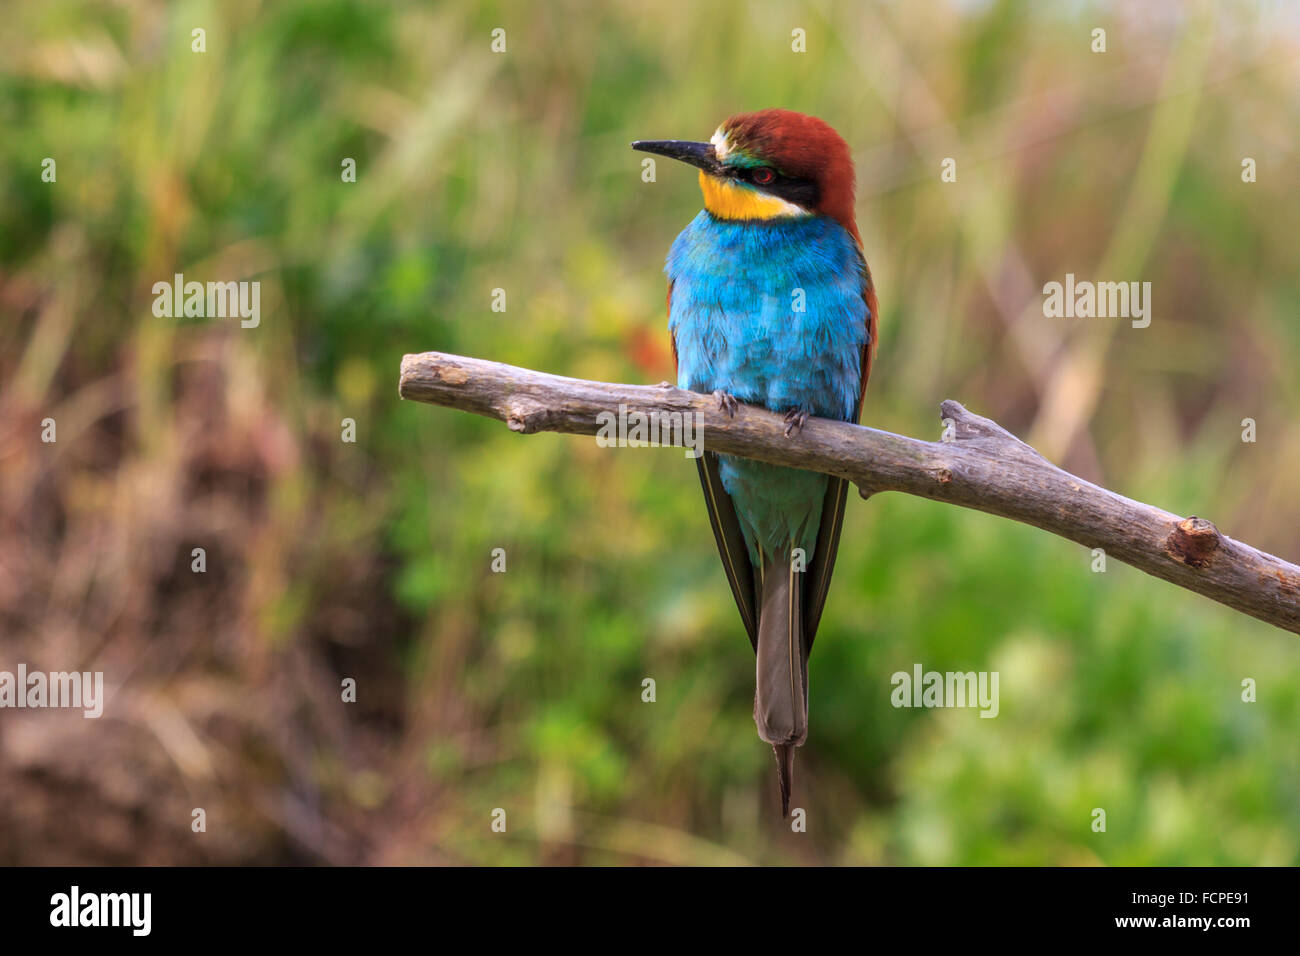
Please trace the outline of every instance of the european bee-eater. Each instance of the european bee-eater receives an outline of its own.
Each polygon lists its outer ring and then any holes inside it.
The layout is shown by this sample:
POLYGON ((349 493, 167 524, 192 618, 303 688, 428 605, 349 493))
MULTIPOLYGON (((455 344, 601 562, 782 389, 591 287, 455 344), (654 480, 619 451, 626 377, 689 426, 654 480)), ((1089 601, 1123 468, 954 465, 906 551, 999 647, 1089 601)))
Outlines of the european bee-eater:
MULTIPOLYGON (((731 116, 707 142, 639 141, 632 147, 696 166, 705 207, 674 241, 667 259, 669 325, 680 388, 713 394, 731 415, 740 401, 786 414, 787 436, 801 427, 808 415, 857 422, 876 342, 877 302, 854 216, 854 171, 849 149, 833 128, 817 118, 777 108, 731 116)), ((697 461, 708 510, 724 568, 757 659, 754 716, 760 738, 772 745, 777 759, 783 815, 788 815, 794 749, 807 737, 807 661, 831 581, 848 489, 845 480, 706 451, 697 461)))

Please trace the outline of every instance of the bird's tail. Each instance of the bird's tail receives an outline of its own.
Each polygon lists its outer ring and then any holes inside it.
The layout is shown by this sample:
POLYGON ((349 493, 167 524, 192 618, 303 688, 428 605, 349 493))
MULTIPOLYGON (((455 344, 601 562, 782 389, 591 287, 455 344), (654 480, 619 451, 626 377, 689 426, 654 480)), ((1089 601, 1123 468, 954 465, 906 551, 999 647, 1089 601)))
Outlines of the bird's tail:
POLYGON ((790 555, 770 559, 764 554, 758 630, 754 716, 760 738, 772 744, 777 761, 783 816, 788 815, 793 765, 793 748, 804 744, 807 734, 807 669, 808 649, 803 639, 801 596, 801 579, 795 570, 790 555))

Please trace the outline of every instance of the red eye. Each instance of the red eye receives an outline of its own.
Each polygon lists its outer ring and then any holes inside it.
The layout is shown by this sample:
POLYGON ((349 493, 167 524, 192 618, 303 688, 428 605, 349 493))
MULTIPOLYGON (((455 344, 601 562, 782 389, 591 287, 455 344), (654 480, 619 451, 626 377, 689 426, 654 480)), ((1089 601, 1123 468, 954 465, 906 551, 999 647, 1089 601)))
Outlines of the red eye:
POLYGON ((752 177, 753 182, 763 185, 772 183, 776 177, 774 173, 770 168, 764 167, 758 167, 753 170, 752 177))

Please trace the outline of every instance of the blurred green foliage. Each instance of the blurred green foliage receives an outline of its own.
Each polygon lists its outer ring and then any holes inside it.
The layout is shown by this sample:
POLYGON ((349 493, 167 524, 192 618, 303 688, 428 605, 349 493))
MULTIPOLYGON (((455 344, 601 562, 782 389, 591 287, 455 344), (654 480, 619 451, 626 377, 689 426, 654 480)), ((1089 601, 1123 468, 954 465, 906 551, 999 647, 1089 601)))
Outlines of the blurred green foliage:
MULTIPOLYGON (((0 45, 0 356, 9 446, 51 407, 86 419, 58 464, 13 471, 4 511, 17 522, 52 473, 58 511, 115 534, 143 527, 143 515, 109 518, 102 503, 132 484, 183 502, 156 559, 231 527, 221 601, 240 612, 219 625, 207 611, 81 620, 77 649, 108 648, 125 679, 179 701, 247 838, 233 859, 509 863, 1294 864, 1300 857, 1300 653, 1293 637, 1113 562, 1099 575, 1086 549, 1003 520, 892 494, 851 502, 834 584, 811 663, 811 732, 795 780, 810 832, 791 835, 776 809, 772 758, 751 724, 753 662, 714 551, 693 465, 674 450, 606 450, 583 438, 515 435, 485 419, 398 401, 394 385, 401 354, 434 348, 599 380, 650 382, 673 377, 663 312, 663 255, 701 203, 693 174, 664 162, 646 184, 632 138, 705 138, 729 113, 776 105, 818 114, 841 130, 858 159, 859 220, 883 306, 881 342, 863 422, 908 434, 938 436, 937 403, 948 396, 998 420, 1080 475, 1293 558, 1299 554, 1300 273, 1295 268, 1298 19, 1286 6, 1040 5, 1023 0, 964 3, 438 3, 299 0, 113 5, 80 0, 15 0, 0 45), (262 281, 262 325, 154 319, 150 287, 173 276, 262 281), (1153 324, 1043 318, 1040 286, 1065 276, 1153 283, 1153 324), (890 674, 925 669, 1001 672, 1001 714, 892 708, 890 674), (301 694, 290 714, 249 706, 247 736, 228 740, 220 708, 185 711, 198 691, 179 677, 230 682, 232 703, 301 694), (258 788, 291 792, 348 835, 346 853, 267 811, 258 788), (231 422, 191 483, 176 470, 215 407, 231 422), (196 353, 213 357, 224 378, 210 400, 182 403, 196 353), (360 675, 358 710, 334 703, 339 678, 360 675), (99 420, 94 387, 122 388, 120 409, 99 420), (238 485, 251 497, 227 513, 208 492, 238 485), (166 668, 149 655, 192 634, 166 668), (357 420, 358 444, 339 443, 340 418, 357 420), (105 445, 104 458, 76 449, 77 434, 105 445), (1242 157, 1258 160, 1258 183, 1241 182, 1242 157), (41 158, 57 159, 57 184, 41 182, 41 158), (939 182, 943 158, 957 159, 957 183, 939 182), (1089 50, 1095 26, 1109 31, 1105 55, 1089 50), (792 28, 807 30, 807 54, 791 53, 792 28), (508 811, 507 835, 489 830, 496 807, 508 811), (1259 681, 1258 703, 1240 701, 1246 677, 1259 681), (506 549, 507 573, 490 572, 492 549, 506 549), (1258 421, 1258 442, 1240 441, 1245 417, 1258 421), (1094 807, 1106 809, 1108 832, 1091 832, 1094 807), (643 678, 657 681, 657 702, 641 702, 643 678), (191 52, 193 28, 206 29, 206 53, 191 52)), ((15 611, 71 598, 50 583, 70 535, 34 518, 22 543, 30 584, 3 589, 5 653, 52 654, 50 620, 15 611)), ((176 582, 143 576, 145 602, 176 602, 176 582)))

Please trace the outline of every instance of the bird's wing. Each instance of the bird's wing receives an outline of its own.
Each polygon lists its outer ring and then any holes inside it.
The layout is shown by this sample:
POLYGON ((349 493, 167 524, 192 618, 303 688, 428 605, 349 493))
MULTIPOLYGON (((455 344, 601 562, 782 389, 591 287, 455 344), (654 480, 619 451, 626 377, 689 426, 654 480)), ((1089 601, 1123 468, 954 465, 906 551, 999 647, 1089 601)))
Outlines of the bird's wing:
MULTIPOLYGON (((757 651, 757 631, 756 576, 731 498, 723 487, 719 472, 719 460, 716 453, 705 451, 696 461, 711 525, 725 572, 743 622, 752 645, 757 651)), ((675 367, 678 361, 675 337, 670 334, 675 367)), ((668 307, 671 314, 672 283, 668 285, 668 307)))
POLYGON ((757 652, 758 631, 757 627, 758 615, 756 597, 757 579, 732 501, 723 487, 718 469, 719 461, 717 454, 705 451, 696 461, 713 530, 726 575, 749 638, 757 652))
MULTIPOLYGON (((805 568, 805 588, 803 604, 804 622, 803 632, 807 647, 811 649, 825 603, 835 563, 850 483, 844 479, 831 477, 825 495, 815 551, 805 568)), ((863 284, 863 297, 867 308, 868 340, 862 351, 861 362, 861 382, 857 404, 852 421, 856 424, 860 418, 866 387, 875 353, 878 322, 878 308, 875 288, 865 258, 862 256, 863 284)))

